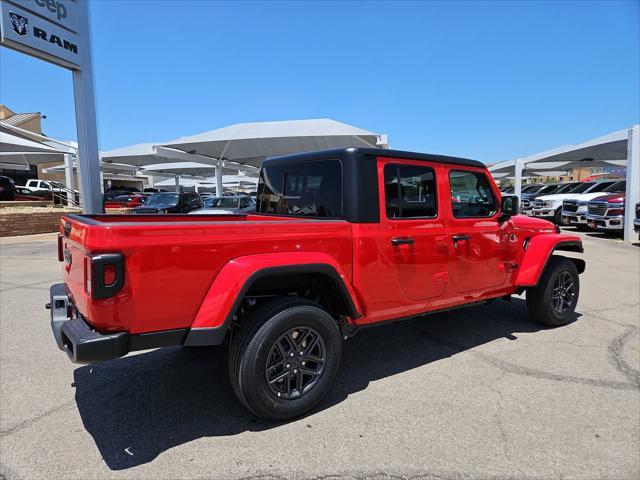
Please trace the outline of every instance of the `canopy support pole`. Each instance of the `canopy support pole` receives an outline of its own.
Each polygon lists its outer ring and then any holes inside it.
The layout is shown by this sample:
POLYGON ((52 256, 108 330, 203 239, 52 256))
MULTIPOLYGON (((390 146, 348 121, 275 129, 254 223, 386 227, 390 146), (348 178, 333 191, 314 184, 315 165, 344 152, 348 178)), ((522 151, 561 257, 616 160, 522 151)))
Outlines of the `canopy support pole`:
POLYGON ((635 206, 640 200, 640 125, 634 125, 628 129, 627 152, 626 181, 625 211, 624 222, 624 240, 629 242, 635 240, 637 235, 634 231, 635 206))
POLYGON ((514 193, 519 199, 521 198, 522 180, 522 173, 524 168, 524 164, 523 159, 517 158, 514 165, 515 171, 515 178, 514 193))
POLYGON ((175 175, 175 187, 176 193, 180 193, 181 191, 180 181, 180 177, 179 175, 175 175))
POLYGON ((78 2, 79 24, 81 26, 80 37, 86 36, 86 45, 82 52, 83 70, 73 70, 73 82, 78 146, 77 165, 83 212, 89 214, 104 213, 102 190, 100 175, 101 170, 99 153, 94 94, 94 86, 90 44, 88 31, 83 31, 89 26, 88 15, 88 2, 78 2))
POLYGON ((65 185, 68 190, 66 195, 67 199, 67 205, 72 207, 75 203, 75 196, 74 173, 73 156, 70 154, 64 154, 65 176, 65 185))
POLYGON ((221 164, 219 163, 215 170, 216 195, 216 196, 220 197, 223 196, 222 170, 221 164))

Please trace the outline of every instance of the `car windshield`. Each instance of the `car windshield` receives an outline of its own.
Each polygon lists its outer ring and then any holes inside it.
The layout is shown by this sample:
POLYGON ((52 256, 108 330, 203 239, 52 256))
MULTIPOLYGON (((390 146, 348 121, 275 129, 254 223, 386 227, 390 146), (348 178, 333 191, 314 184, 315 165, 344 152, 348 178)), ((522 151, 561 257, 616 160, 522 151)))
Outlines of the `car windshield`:
POLYGON ((154 194, 149 197, 149 199, 145 202, 145 206, 157 208, 164 208, 173 206, 177 205, 179 196, 178 194, 154 194))
POLYGON ((565 193, 582 193, 584 192, 594 185, 594 182, 584 182, 567 192, 565 193))
POLYGON ((580 184, 576 182, 572 183, 570 183, 562 185, 555 193, 567 193, 569 192, 577 186, 580 184))
POLYGON ((613 192, 615 193, 620 192, 624 192, 626 189, 626 182, 624 179, 623 181, 619 181, 614 183, 602 191, 607 192, 613 192))
POLYGON ((549 194, 554 193, 558 190, 558 185, 548 185, 544 187, 537 193, 549 194))
POLYGON ((613 185, 613 183, 609 182, 597 182, 589 189, 589 193, 592 193, 606 191, 607 188, 613 185))
POLYGON ((203 208, 237 208, 238 206, 239 198, 229 197, 212 197, 204 199, 203 204, 203 208))
POLYGON ((529 185, 527 186, 526 186, 521 189, 521 193, 529 193, 533 191, 533 190, 539 186, 535 185, 529 185))

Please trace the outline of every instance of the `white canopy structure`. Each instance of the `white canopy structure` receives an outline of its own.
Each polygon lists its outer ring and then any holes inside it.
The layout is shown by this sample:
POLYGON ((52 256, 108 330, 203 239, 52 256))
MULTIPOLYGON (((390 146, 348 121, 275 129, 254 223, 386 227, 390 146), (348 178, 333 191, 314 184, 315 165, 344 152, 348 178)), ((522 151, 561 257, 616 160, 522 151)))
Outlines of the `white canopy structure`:
POLYGON ((515 179, 515 194, 521 196, 521 181, 523 172, 550 170, 566 170, 583 167, 626 166, 626 213, 624 223, 624 239, 630 241, 634 235, 633 228, 634 209, 636 204, 640 199, 640 125, 634 125, 629 128, 613 132, 606 135, 573 145, 567 145, 525 157, 499 163, 489 167, 490 171, 498 173, 502 169, 508 169, 508 161, 513 163, 513 175, 515 179))
MULTIPOLYGON (((171 175, 176 175, 180 176, 184 175, 197 176, 209 176, 213 174, 217 168, 221 169, 223 175, 233 175, 238 173, 238 168, 232 168, 224 166, 220 167, 194 162, 176 162, 174 163, 170 163, 146 166, 141 168, 141 171, 152 173, 171 175)), ((258 177, 258 171, 253 168, 249 171, 244 171, 244 175, 258 177)))
POLYGON ((30 165, 34 165, 54 161, 63 161, 66 151, 43 143, 25 138, 6 131, 0 131, 0 163, 5 168, 28 170, 30 165))
POLYGON ((240 164, 259 167, 264 159, 270 156, 277 156, 301 152, 331 148, 348 147, 387 147, 386 135, 382 135, 329 119, 302 120, 246 123, 236 124, 192 136, 177 139, 166 144, 164 146, 221 160, 230 160, 240 164))

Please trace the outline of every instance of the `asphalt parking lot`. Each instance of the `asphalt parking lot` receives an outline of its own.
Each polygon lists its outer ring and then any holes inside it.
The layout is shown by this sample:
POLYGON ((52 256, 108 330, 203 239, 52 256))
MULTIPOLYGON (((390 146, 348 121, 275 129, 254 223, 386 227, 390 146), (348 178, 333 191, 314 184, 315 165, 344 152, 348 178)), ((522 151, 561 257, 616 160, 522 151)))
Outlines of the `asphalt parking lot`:
POLYGON ((72 365, 54 343, 45 306, 50 285, 59 281, 55 235, 0 240, 0 476, 7 479, 102 478, 174 479, 183 478, 519 478, 637 479, 640 475, 640 247, 584 233, 587 272, 583 275, 577 321, 559 329, 542 329, 529 321, 522 298, 368 330, 346 343, 342 368, 331 393, 310 416, 285 424, 266 423, 251 416, 236 401, 227 377, 223 350, 190 352, 178 347, 151 351, 92 366, 72 365))

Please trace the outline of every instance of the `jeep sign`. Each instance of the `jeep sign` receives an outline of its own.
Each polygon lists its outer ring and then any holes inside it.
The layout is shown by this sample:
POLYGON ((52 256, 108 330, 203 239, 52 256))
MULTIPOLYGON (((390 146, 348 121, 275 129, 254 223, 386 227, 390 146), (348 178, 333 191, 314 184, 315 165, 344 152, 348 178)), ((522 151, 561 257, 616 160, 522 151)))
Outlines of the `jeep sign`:
POLYGON ((94 91, 89 29, 89 5, 87 0, 0 0, 0 41, 1 45, 30 55, 72 70, 78 139, 78 148, 76 157, 82 205, 84 213, 97 213, 102 211, 100 168, 95 109, 94 91))
POLYGON ((72 10, 75 14, 75 2, 57 2, 53 0, 32 0, 28 2, 19 2, 38 6, 40 2, 50 6, 43 10, 41 16, 19 7, 15 4, 3 1, 0 5, 2 44, 69 68, 75 68, 81 65, 80 51, 82 47, 77 34, 65 27, 71 23, 66 22, 72 10), (45 19, 44 10, 52 16, 53 20, 45 19), (73 4, 73 9, 66 8, 65 3, 73 4), (59 14, 61 21, 56 21, 59 14))

